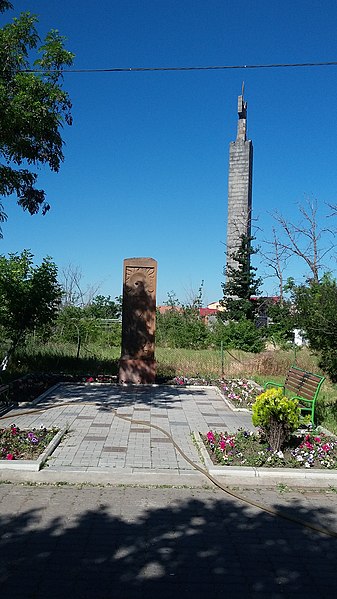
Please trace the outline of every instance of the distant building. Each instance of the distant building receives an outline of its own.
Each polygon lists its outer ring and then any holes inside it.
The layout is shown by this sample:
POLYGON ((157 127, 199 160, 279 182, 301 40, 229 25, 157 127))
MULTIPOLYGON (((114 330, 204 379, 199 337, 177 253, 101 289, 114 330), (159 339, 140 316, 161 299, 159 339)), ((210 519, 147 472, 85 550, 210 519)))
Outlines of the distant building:
POLYGON ((171 306, 164 305, 160 306, 157 306, 157 309, 160 314, 164 314, 168 312, 173 311, 182 312, 183 310, 183 308, 179 306, 171 306))
POLYGON ((214 301, 216 302, 211 302, 211 303, 207 305, 207 309, 208 308, 212 310, 215 310, 219 312, 224 311, 224 307, 222 305, 220 301, 214 301))
POLYGON ((217 315, 219 310, 217 309, 207 307, 205 308, 200 308, 199 311, 200 317, 204 320, 205 324, 210 324, 215 321, 216 321, 217 315))

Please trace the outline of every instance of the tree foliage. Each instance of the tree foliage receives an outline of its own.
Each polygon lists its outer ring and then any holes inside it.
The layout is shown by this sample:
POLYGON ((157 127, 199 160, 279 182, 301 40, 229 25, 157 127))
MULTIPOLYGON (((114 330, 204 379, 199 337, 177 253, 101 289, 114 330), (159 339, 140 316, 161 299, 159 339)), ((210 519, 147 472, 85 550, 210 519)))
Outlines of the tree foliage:
POLYGON ((293 340, 294 333, 293 332, 297 322, 296 315, 294 311, 292 302, 288 299, 283 298, 283 302, 271 303, 269 304, 267 310, 269 322, 266 332, 268 337, 275 345, 286 348, 293 340))
POLYGON ((215 345, 218 346, 222 342, 225 349, 238 349, 247 352, 258 353, 264 350, 265 346, 265 341, 262 330, 256 327, 254 323, 246 319, 243 319, 237 322, 231 321, 225 324, 219 317, 218 320, 212 332, 215 345))
POLYGON ((34 266, 33 256, 27 249, 20 254, 9 254, 9 258, 0 255, 0 325, 11 345, 10 354, 23 341, 28 333, 36 329, 40 330, 49 326, 54 322, 61 299, 61 289, 57 281, 57 267, 49 257, 44 258, 40 266, 34 266))
POLYGON ((176 348, 205 349, 211 345, 211 335, 210 330, 205 322, 200 315, 200 309, 202 302, 202 283, 196 296, 192 298, 188 305, 183 305, 178 301, 173 293, 168 293, 168 300, 166 303, 169 309, 163 314, 157 312, 156 333, 156 343, 161 346, 176 348))
POLYGON ((87 306, 85 310, 88 315, 94 318, 105 319, 117 319, 121 317, 122 311, 122 297, 120 296, 115 298, 115 300, 111 300, 111 296, 98 295, 94 297, 91 303, 87 306))
POLYGON ((296 314, 299 325, 305 332, 311 348, 319 355, 319 366, 327 372, 333 382, 337 382, 337 338, 336 334, 337 326, 337 283, 329 274, 325 274, 322 278, 320 282, 312 281, 310 285, 303 285, 293 288, 293 295, 296 307, 296 314))
POLYGON ((228 265, 225 269, 226 282, 222 285, 223 291, 223 298, 222 303, 225 309, 224 316, 225 320, 231 320, 238 321, 245 319, 252 321, 255 319, 258 306, 258 302, 252 302, 250 298, 257 295, 262 281, 256 275, 257 269, 251 266, 251 256, 257 252, 250 243, 255 239, 251 236, 241 235, 239 247, 237 251, 233 252, 230 256, 235 262, 234 266, 228 265))
MULTIPOLYGON (((58 172, 61 163, 64 159, 63 150, 63 142, 60 130, 65 123, 71 124, 71 103, 67 92, 62 89, 62 67, 72 64, 74 55, 64 48, 64 39, 57 30, 50 30, 42 44, 36 29, 37 16, 26 12, 0 29, 0 155, 2 159, 0 166, 0 197, 16 196, 18 205, 31 214, 36 214, 41 208, 44 215, 50 207, 45 197, 45 191, 36 187, 37 175, 31 168, 41 165, 48 165, 52 171, 58 172), (37 57, 33 61, 34 52, 37 57)), ((9 2, 0 1, 0 12, 12 7, 9 2)), ((2 204, 0 204, 0 223, 7 218, 2 204)))
POLYGON ((109 296, 98 295, 93 299, 91 303, 83 307, 76 305, 63 305, 59 312, 54 333, 54 339, 59 340, 77 343, 78 355, 83 344, 94 343, 103 346, 119 346, 121 342, 121 324, 120 320, 121 312, 121 297, 116 297, 114 302, 109 296))

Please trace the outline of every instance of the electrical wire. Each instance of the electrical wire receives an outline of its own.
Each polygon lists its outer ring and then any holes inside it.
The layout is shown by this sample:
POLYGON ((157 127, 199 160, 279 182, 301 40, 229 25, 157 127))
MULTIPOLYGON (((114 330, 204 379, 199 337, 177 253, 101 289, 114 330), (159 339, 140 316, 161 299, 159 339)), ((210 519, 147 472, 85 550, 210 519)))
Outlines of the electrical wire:
MULTIPOLYGON (((214 477, 206 470, 191 460, 181 447, 174 440, 171 434, 161 427, 147 421, 135 419, 117 413, 117 409, 110 408, 112 413, 118 418, 129 422, 132 424, 136 424, 148 427, 159 431, 165 435, 172 443, 175 448, 185 460, 195 469, 205 476, 217 487, 231 497, 256 508, 269 514, 300 525, 317 533, 332 537, 337 539, 337 532, 323 528, 319 526, 295 517, 283 512, 256 502, 231 490, 214 477)), ((86 402, 65 402, 58 405, 23 411, 17 416, 42 412, 61 407, 78 405, 83 406, 92 406, 94 403, 86 402)), ((13 414, 2 416, 3 419, 13 418, 13 414)), ((96 402, 97 406, 105 405, 101 402, 96 402)))
POLYGON ((306 68, 329 66, 337 66, 337 61, 324 61, 320 62, 294 63, 249 64, 247 65, 224 65, 202 66, 159 67, 123 67, 101 68, 65 69, 52 69, 48 70, 30 69, 24 69, 20 72, 31 73, 101 73, 132 72, 151 72, 186 71, 200 71, 225 70, 265 69, 286 68, 297 68, 308 67, 306 68))

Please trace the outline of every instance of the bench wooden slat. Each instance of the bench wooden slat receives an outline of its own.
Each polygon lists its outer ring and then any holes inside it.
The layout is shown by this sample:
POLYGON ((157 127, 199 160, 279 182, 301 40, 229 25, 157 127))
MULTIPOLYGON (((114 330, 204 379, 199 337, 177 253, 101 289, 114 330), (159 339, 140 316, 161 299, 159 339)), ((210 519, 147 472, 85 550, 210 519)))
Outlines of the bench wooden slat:
POLYGON ((314 395, 317 389, 318 384, 311 384, 313 383, 306 381, 305 381, 294 384, 293 382, 289 383, 289 382, 285 384, 285 388, 292 389, 302 389, 312 393, 314 395))
POLYGON ((292 366, 289 370, 287 374, 287 376, 291 374, 297 375, 301 377, 311 377, 319 380, 322 378, 321 375, 318 375, 314 373, 309 372, 299 368, 292 366))
MULTIPOLYGON (((301 410, 305 412, 310 412, 312 424, 314 425, 314 416, 315 404, 319 390, 325 378, 325 377, 305 371, 295 366, 291 366, 285 378, 284 387, 285 390, 294 394, 294 399, 299 397, 300 405, 302 400, 301 410)), ((265 386, 266 389, 268 385, 272 385, 275 383, 269 382, 265 386)))
POLYGON ((286 379, 286 384, 293 384, 295 385, 306 384, 312 387, 312 388, 316 388, 319 383, 321 379, 314 379, 311 377, 300 377, 292 375, 286 379))
POLYGON ((317 388, 318 384, 319 383, 314 383, 310 381, 305 380, 303 381, 298 381, 295 385, 293 381, 286 383, 285 386, 289 388, 292 387, 296 389, 306 389, 314 394, 317 388))

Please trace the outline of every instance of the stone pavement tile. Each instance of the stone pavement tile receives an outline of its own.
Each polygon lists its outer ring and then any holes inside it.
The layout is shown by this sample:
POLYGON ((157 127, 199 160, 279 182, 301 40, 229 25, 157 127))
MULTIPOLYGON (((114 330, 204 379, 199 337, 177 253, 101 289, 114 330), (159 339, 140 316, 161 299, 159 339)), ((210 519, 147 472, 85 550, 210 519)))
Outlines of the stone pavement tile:
MULTIPOLYGON (((193 593, 193 597, 209 596, 209 588, 218 593, 225 588, 233 597, 246 596, 290 596, 310 588, 311 574, 304 570, 301 563, 294 564, 279 551, 277 566, 267 574, 260 568, 261 562, 256 560, 256 569, 245 573, 246 554, 239 555, 244 545, 239 543, 234 552, 231 539, 241 537, 245 547, 250 545, 249 564, 254 564, 255 555, 260 543, 265 543, 268 552, 269 540, 277 547, 275 532, 290 538, 295 526, 285 524, 273 526, 270 518, 256 510, 250 512, 241 505, 218 492, 210 491, 166 489, 93 489, 54 488, 50 498, 44 497, 46 511, 50 510, 49 526, 47 519, 42 528, 36 520, 36 538, 54 539, 56 533, 65 539, 59 546, 72 556, 71 575, 78 585, 73 589, 60 551, 52 551, 44 572, 50 571, 50 581, 54 581, 56 566, 64 568, 64 579, 58 587, 60 597, 71 588, 71 597, 104 597, 104 588, 127 588, 128 596, 161 597, 170 596, 167 591, 193 593), (71 528, 62 524, 67 513, 67 505, 72 506, 72 519, 76 515, 71 528), (72 544, 79 547, 80 557, 70 551, 72 544), (91 532, 88 537, 80 533, 84 530, 91 532), (77 571, 83 572, 83 576, 74 576, 77 571), (100 582, 94 586, 98 576, 100 582), (241 528, 244 523, 244 534, 241 528)), ((307 545, 306 532, 301 530, 298 534, 298 545, 306 554, 311 545, 307 545)), ((317 537, 315 542, 331 552, 333 545, 317 537)), ((332 583, 333 563, 325 578, 332 583)), ((25 562, 21 561, 16 575, 25 570, 25 562)), ((29 497, 38 493, 39 488, 30 488, 29 497)), ((331 583, 326 588, 332 592, 331 583)), ((22 525, 19 532, 25 534, 22 525)), ((316 593, 316 581, 312 587, 316 593)), ((36 557, 35 566, 40 563, 36 557)), ((40 589, 46 588, 40 582, 40 589)), ((21 488, 23 495, 27 491, 21 488)))

